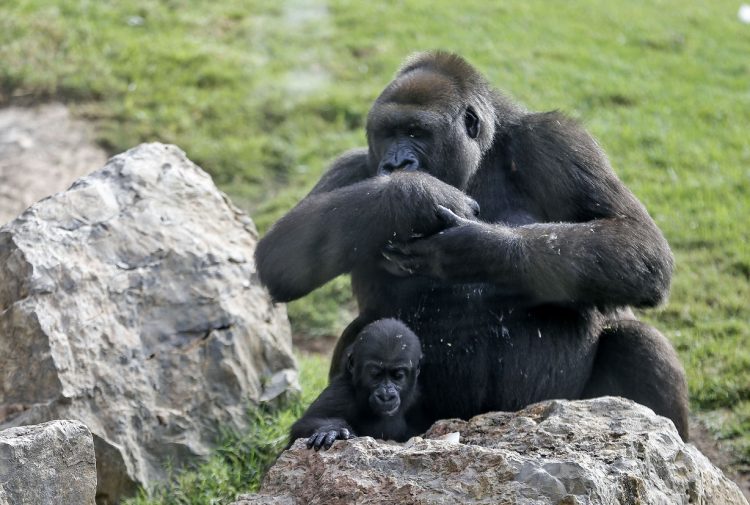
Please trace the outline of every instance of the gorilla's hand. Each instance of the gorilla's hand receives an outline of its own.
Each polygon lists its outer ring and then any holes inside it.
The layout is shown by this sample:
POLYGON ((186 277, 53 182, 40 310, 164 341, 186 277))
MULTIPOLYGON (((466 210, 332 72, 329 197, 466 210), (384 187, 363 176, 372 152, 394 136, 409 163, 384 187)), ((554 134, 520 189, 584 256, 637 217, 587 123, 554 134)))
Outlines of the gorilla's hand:
POLYGON ((382 254, 384 259, 380 265, 390 273, 398 276, 421 275, 439 279, 468 281, 482 280, 487 274, 481 270, 482 266, 490 265, 501 266, 513 246, 513 233, 510 228, 501 225, 489 224, 462 217, 443 206, 439 206, 437 214, 445 224, 445 228, 436 234, 406 242, 387 245, 382 254), (484 255, 490 255, 491 259, 484 258, 484 255))
POLYGON ((397 241, 404 241, 411 238, 432 235, 454 224, 447 221, 441 214, 440 207, 446 209, 453 215, 465 220, 476 220, 480 211, 479 204, 473 199, 457 188, 445 183, 434 177, 424 172, 395 172, 390 177, 388 200, 388 205, 395 228, 395 234, 393 238, 397 241))
POLYGON ((307 440, 306 445, 308 449, 314 448, 316 452, 321 449, 328 450, 336 439, 345 440, 350 439, 356 436, 348 426, 340 426, 332 424, 319 427, 307 440))

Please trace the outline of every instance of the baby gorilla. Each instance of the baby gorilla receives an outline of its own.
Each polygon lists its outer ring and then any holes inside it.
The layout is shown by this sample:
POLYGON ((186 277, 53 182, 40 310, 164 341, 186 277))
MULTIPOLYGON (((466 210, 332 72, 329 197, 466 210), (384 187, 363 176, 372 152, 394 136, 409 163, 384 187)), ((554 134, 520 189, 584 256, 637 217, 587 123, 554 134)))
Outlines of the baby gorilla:
POLYGON ((326 388, 291 429, 289 446, 298 438, 307 437, 307 448, 329 449, 336 439, 348 439, 360 435, 403 442, 417 433, 414 429, 418 391, 417 380, 422 353, 419 338, 405 325, 396 319, 382 319, 371 323, 363 329, 345 354, 346 363, 341 373, 334 377, 326 388))

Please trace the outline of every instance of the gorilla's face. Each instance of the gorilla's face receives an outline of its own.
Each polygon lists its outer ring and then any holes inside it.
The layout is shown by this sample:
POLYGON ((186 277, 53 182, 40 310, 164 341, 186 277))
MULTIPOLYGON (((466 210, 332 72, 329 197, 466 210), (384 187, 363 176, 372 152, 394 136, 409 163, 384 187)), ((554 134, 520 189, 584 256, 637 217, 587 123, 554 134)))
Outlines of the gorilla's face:
POLYGON ((413 403, 421 356, 421 344, 415 334, 401 322, 393 319, 385 319, 370 324, 360 333, 349 354, 347 366, 356 395, 361 405, 367 404, 372 413, 380 417, 392 417, 413 403))
POLYGON ((376 101, 368 116, 367 131, 371 169, 381 175, 400 170, 421 170, 453 186, 463 190, 479 165, 483 150, 480 136, 484 126, 476 107, 461 95, 456 85, 445 76, 427 70, 416 70, 399 76, 387 87, 376 101))

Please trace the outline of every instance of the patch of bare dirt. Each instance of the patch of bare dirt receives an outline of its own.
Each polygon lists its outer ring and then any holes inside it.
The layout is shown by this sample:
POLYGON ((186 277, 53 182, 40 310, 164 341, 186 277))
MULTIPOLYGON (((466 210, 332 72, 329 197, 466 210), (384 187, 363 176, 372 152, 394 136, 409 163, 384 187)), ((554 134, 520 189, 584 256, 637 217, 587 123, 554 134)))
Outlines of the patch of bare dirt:
POLYGON ((729 451, 722 447, 700 420, 693 416, 690 420, 690 442, 698 448, 713 464, 721 469, 727 477, 734 481, 739 487, 743 493, 746 499, 750 502, 750 473, 741 470, 737 468, 736 461, 729 451))
POLYGON ((27 108, 14 106, 0 109, 0 225, 12 220, 32 204, 45 197, 63 190, 80 177, 103 166, 107 158, 105 152, 94 144, 89 126, 85 122, 72 118, 65 106, 58 103, 50 103, 27 108))

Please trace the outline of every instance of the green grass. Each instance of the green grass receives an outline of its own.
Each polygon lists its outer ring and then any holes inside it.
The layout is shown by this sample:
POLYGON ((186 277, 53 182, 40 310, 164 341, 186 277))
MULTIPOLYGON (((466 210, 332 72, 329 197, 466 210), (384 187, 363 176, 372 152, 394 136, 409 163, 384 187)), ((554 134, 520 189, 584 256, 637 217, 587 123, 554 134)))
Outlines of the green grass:
POLYGON ((271 465, 286 445, 290 426, 303 413, 304 409, 325 387, 328 364, 326 359, 317 355, 303 355, 299 357, 300 369, 300 380, 306 387, 298 398, 290 398, 280 407, 272 408, 262 407, 250 412, 252 427, 247 433, 227 433, 218 445, 214 454, 204 463, 194 468, 173 473, 169 481, 148 491, 144 490, 137 497, 127 500, 125 505, 193 505, 222 504, 232 502, 240 493, 258 491, 264 470, 271 465))
MULTIPOLYGON (((750 87, 750 27, 737 21, 737 1, 688 2, 672 0, 606 2, 572 1, 456 2, 419 0, 399 3, 295 0, 279 5, 261 1, 7 0, 0 5, 0 104, 57 98, 69 102, 77 114, 96 123, 99 142, 115 153, 144 140, 174 142, 213 175, 218 184, 250 212, 262 231, 306 193, 336 153, 364 143, 363 125, 369 105, 394 73, 402 59, 413 50, 441 48, 460 52, 510 95, 536 110, 559 109, 581 120, 603 145, 619 175, 647 206, 673 247, 677 260, 671 300, 665 307, 643 315, 673 340, 687 368, 693 409, 737 451, 739 463, 750 469, 750 330, 748 315, 750 295, 750 87)), ((289 307, 295 333, 308 338, 338 333, 350 316, 347 280, 341 279, 289 307)))

